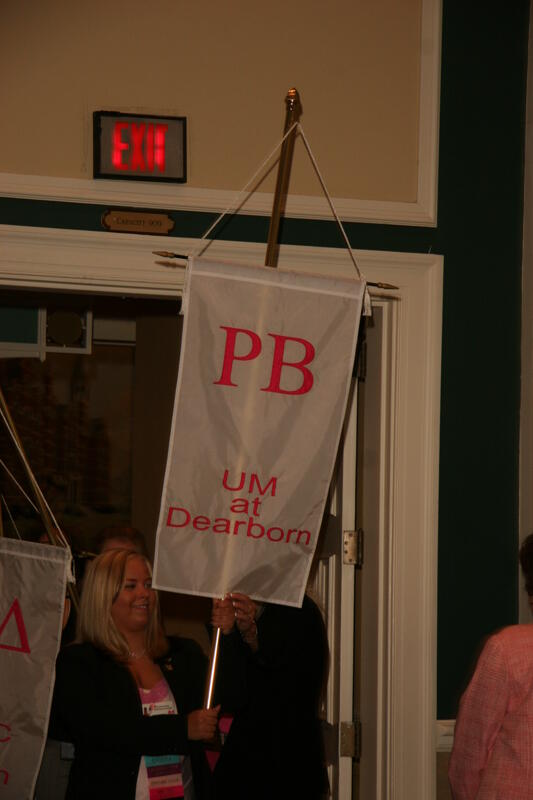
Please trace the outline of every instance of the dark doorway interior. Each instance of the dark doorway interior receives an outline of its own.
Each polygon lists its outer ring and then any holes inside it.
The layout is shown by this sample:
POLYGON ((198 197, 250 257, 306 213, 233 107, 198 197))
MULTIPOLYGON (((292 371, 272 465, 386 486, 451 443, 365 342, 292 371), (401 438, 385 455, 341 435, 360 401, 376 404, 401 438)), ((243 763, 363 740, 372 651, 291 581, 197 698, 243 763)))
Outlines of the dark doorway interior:
MULTIPOLYGON (((32 468, 48 502, 75 550, 91 550, 94 536, 103 526, 120 522, 130 522, 141 528, 152 548, 157 514, 156 506, 164 467, 173 393, 177 372, 179 340, 179 301, 120 298, 71 294, 8 292, 2 294, 0 314, 4 313, 1 338, 29 342, 24 329, 32 326, 32 310, 46 309, 47 320, 62 314, 85 319, 90 313, 91 331, 88 348, 75 342, 59 347, 45 330, 46 345, 56 345, 39 356, 16 354, 0 344, 0 385, 32 468)), ((28 482, 13 444, 2 422, 0 426, 0 489, 5 535, 37 540, 42 530, 41 522, 13 478, 28 492, 28 482)))
MULTIPOLYGON (((94 536, 105 526, 116 523, 130 523, 144 534, 149 552, 153 555, 178 368, 181 333, 180 300, 14 291, 3 293, 0 302, 0 340, 7 329, 1 314, 20 333, 32 310, 45 309, 55 312, 91 313, 93 325, 91 353, 59 351, 47 352, 42 362, 36 357, 15 357, 0 343, 0 384, 35 475, 74 551, 93 551, 94 536)), ((205 649, 209 646, 205 623, 210 617, 210 599, 161 592, 161 602, 167 632, 194 637, 205 649)), ((43 530, 38 516, 0 463, 0 495, 5 536, 38 539, 43 530)), ((27 492, 28 482, 4 425, 0 419, 0 458, 27 492)))

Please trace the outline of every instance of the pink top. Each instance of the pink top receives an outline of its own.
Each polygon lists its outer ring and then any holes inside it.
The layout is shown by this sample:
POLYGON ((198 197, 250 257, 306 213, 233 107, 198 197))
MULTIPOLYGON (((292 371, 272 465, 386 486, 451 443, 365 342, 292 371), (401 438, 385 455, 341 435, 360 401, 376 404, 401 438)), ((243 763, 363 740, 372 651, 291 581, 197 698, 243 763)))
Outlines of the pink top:
POLYGON ((480 656, 472 679, 461 699, 449 768, 449 777, 454 800, 533 800, 533 625, 515 625, 502 630, 488 640, 480 656))
POLYGON ((141 700, 144 715, 162 714, 166 713, 175 714, 177 710, 174 699, 164 678, 162 678, 153 688, 149 689, 139 688, 139 692, 141 700))
MULTIPOLYGON (((135 800, 172 800, 179 797, 185 800, 193 800, 194 795, 190 759, 179 755, 170 754, 159 756, 143 756, 140 763, 137 781, 135 800)), ((166 681, 163 677, 152 689, 139 688, 143 714, 148 716, 172 714, 176 714, 178 710, 172 693, 166 681)))

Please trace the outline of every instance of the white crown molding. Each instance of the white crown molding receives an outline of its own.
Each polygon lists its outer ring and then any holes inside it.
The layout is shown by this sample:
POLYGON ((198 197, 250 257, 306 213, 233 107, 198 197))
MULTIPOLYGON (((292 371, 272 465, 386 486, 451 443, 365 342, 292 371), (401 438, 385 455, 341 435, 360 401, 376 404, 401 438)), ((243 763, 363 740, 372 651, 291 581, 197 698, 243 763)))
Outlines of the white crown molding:
MULTIPOLYGON (((154 251, 168 250, 185 255, 197 255, 260 265, 264 263, 266 248, 264 244, 217 240, 206 243, 198 239, 130 234, 0 225, 0 285, 22 288, 29 287, 77 291, 95 291, 103 293, 140 294, 154 296, 173 296, 182 289, 184 272, 183 263, 177 260, 172 268, 157 262, 174 263, 155 255, 154 251)), ((306 271, 317 272, 329 271, 335 274, 352 277, 356 274, 347 249, 283 245, 280 249, 279 264, 281 268, 301 269, 304 261, 306 271)), ((375 264, 388 265, 407 262, 409 270, 417 263, 424 264, 428 258, 432 262, 441 257, 415 254, 354 250, 354 256, 363 274, 375 264)), ((375 279, 396 284, 393 272, 390 277, 375 279)))
MULTIPOLYGON (((418 175, 417 198, 415 202, 397 202, 348 198, 333 198, 333 202, 340 218, 345 221, 418 226, 435 226, 437 221, 438 132, 440 95, 441 17, 441 0, 423 0, 422 7, 418 142, 418 175)), ((132 207, 151 209, 218 212, 233 208, 239 197, 239 192, 200 188, 184 185, 156 184, 110 180, 77 179, 73 178, 0 173, 0 196, 27 199, 100 204, 105 206, 132 207)), ((288 195, 286 213, 289 217, 311 219, 332 219, 332 213, 325 196, 288 195)), ((254 192, 239 209, 239 213, 270 216, 272 208, 272 193, 254 192)))

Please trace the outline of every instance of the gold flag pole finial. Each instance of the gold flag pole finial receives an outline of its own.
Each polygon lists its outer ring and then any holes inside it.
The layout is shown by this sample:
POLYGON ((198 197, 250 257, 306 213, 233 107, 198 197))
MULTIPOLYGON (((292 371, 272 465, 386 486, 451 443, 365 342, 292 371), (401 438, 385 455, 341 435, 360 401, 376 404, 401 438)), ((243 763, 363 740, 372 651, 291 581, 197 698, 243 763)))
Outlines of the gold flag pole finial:
MULTIPOLYGON (((280 157, 268 237, 267 251, 265 261, 266 266, 276 267, 279 253, 278 239, 280 220, 285 208, 293 157, 294 145, 297 130, 295 127, 284 140, 281 149, 280 157)), ((299 119, 302 112, 302 107, 299 94, 296 88, 290 88, 285 99, 286 107, 286 112, 284 130, 284 136, 299 119)))

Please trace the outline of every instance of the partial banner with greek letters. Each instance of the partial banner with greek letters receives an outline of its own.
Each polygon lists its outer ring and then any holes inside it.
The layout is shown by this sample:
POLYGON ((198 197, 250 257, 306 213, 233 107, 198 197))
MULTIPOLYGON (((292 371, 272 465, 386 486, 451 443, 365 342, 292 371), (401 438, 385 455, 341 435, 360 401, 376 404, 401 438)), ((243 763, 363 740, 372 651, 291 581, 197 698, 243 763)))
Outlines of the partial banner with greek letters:
POLYGON ((31 800, 33 793, 46 738, 53 686, 55 663, 61 636, 67 577, 71 551, 50 545, 0 538, 0 673, 1 677, 0 702, 0 797, 6 800, 31 800))
POLYGON ((156 543, 154 584, 157 588, 196 595, 221 596, 229 591, 240 591, 258 600, 297 606, 301 604, 317 540, 339 444, 352 375, 365 286, 364 281, 321 276, 191 258, 188 266, 183 307, 184 323, 178 380, 156 543))

